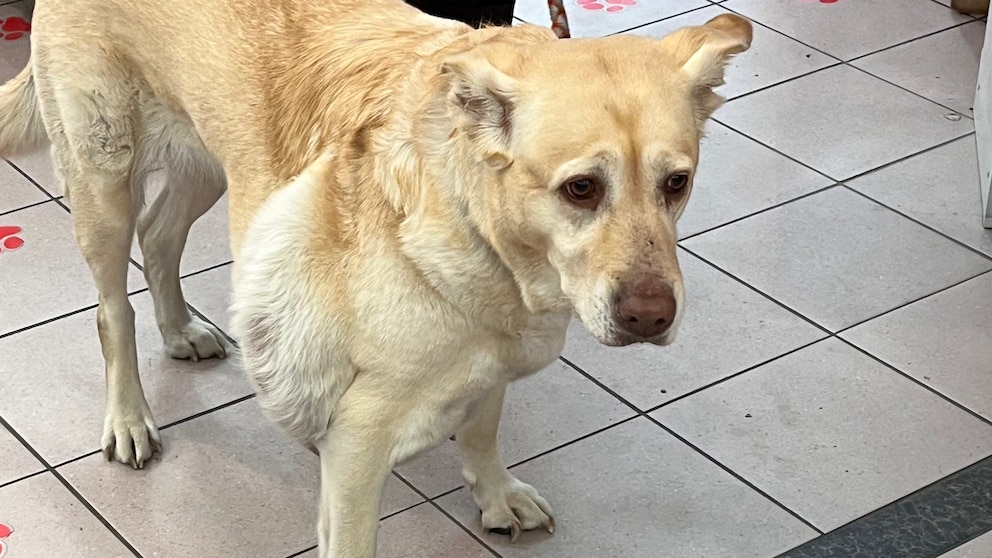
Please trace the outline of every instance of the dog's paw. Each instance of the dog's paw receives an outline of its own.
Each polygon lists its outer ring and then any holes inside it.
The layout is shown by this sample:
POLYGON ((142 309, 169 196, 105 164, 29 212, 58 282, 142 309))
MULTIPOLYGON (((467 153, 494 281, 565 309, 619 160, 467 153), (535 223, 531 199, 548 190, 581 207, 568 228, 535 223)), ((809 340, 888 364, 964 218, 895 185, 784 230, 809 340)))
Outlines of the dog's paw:
POLYGON ((219 330, 213 326, 193 316, 191 321, 181 327, 164 329, 163 334, 167 352, 172 358, 197 361, 209 358, 225 358, 227 354, 227 342, 219 330))
POLYGON ((156 425, 149 410, 137 412, 122 412, 109 409, 105 421, 102 443, 104 457, 109 461, 114 460, 137 469, 143 468, 144 464, 156 453, 161 451, 161 439, 156 425))
POLYGON ((500 534, 510 535, 511 542, 515 541, 521 532, 541 528, 553 534, 555 530, 555 522, 550 504, 531 486, 507 474, 505 480, 495 485, 486 487, 484 483, 477 484, 473 491, 473 495, 482 513, 482 524, 487 530, 500 534))

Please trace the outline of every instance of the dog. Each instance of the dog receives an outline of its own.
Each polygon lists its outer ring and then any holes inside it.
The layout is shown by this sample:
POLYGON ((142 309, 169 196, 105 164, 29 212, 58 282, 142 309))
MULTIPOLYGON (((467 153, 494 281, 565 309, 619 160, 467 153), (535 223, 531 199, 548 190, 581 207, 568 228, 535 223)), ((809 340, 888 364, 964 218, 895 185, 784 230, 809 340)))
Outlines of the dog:
POLYGON ((545 368, 559 356, 573 314, 603 345, 671 344, 683 313, 685 289, 676 255, 676 222, 690 198, 705 122, 724 100, 716 93, 728 59, 750 47, 751 24, 728 14, 658 39, 630 36, 560 41, 548 30, 530 25, 478 29, 424 14, 398 0, 102 0, 41 0, 36 7, 30 65, 0 89, 0 156, 50 145, 72 210, 75 236, 99 290, 98 331, 106 364, 107 404, 102 446, 106 457, 140 469, 161 447, 160 436, 141 387, 135 348, 134 313, 125 289, 129 249, 136 230, 155 313, 168 354, 179 359, 224 358, 231 350, 218 330, 188 312, 179 282, 179 261, 190 226, 228 190, 234 259, 232 319, 244 366, 262 410, 288 434, 320 455, 319 552, 324 558, 373 558, 381 493, 393 467, 454 435, 462 455, 464 479, 481 511, 483 527, 510 532, 555 527, 551 506, 535 489, 510 475, 496 448, 497 430, 507 383, 545 368), (148 176, 161 168, 168 174, 165 188, 153 201, 144 199, 148 176))

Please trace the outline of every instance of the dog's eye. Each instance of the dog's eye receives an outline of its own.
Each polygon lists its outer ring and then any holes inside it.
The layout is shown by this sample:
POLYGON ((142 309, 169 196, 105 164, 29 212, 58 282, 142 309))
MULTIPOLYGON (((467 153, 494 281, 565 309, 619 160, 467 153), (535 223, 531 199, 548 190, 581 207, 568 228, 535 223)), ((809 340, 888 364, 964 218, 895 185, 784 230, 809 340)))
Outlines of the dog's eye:
POLYGON ((565 184, 562 189, 563 193, 567 200, 575 205, 585 208, 595 208, 598 204, 602 195, 602 190, 597 181, 591 178, 579 178, 570 181, 565 184))
POLYGON ((676 193, 682 190, 687 186, 689 179, 688 174, 684 173, 678 173, 669 177, 665 185, 665 191, 668 193, 676 193))

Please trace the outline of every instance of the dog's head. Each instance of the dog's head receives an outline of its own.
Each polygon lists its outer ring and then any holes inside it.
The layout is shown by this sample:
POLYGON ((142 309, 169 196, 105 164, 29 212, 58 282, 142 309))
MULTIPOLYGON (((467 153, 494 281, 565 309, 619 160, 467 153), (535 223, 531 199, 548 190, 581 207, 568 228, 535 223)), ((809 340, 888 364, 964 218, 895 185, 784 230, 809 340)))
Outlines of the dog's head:
MULTIPOLYGON (((548 42, 490 41, 446 60, 444 70, 450 77, 449 99, 459 132, 463 133, 476 160, 483 162, 488 176, 480 210, 491 224, 490 240, 511 267, 528 268, 550 267, 557 274, 555 290, 567 298, 586 327, 604 344, 623 345, 642 341, 665 345, 674 339, 683 305, 683 282, 676 254, 676 223, 691 194, 704 122, 724 100, 712 90, 721 83, 728 58, 749 48, 752 29, 747 19, 723 14, 702 26, 685 28, 660 40, 629 36, 548 42)), ((541 275, 533 269, 514 269, 517 278, 541 275)))

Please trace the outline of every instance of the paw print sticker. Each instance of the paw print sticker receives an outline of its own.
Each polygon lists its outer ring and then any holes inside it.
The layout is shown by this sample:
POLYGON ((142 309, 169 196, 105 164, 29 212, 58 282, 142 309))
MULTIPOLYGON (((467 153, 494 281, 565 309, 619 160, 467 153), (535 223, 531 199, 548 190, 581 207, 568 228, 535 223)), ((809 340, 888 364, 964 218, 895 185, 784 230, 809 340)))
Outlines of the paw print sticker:
POLYGON ((12 41, 20 39, 31 31, 31 23, 20 17, 12 17, 5 20, 0 20, 0 39, 7 41, 12 41))
POLYGON ((7 545, 6 540, 14 530, 6 524, 0 523, 0 558, 6 555, 7 549, 7 545))
POLYGON ((595 11, 603 11, 611 13, 621 12, 629 8, 637 5, 637 0, 576 0, 577 5, 584 10, 595 11))
POLYGON ((10 251, 16 250, 20 248, 24 245, 24 241, 18 236, 22 230, 20 227, 12 226, 0 226, 0 254, 10 251))
MULTIPOLYGON (((819 3, 824 4, 832 4, 837 2, 839 0, 818 0, 819 3)), ((806 0, 804 1, 811 2, 816 1, 814 0, 806 0)))

